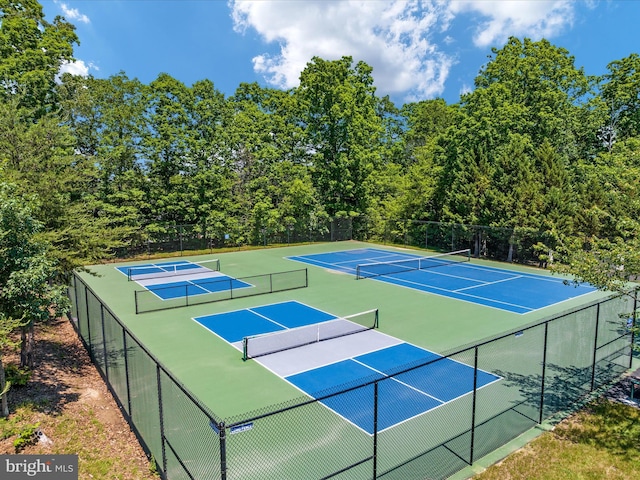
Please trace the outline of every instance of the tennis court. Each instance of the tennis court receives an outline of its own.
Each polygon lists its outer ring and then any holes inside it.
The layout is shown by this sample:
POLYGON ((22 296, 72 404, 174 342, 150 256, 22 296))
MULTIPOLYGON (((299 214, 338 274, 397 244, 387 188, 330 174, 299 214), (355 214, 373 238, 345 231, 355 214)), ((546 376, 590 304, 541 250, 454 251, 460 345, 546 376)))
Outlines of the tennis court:
POLYGON ((522 265, 504 265, 460 255, 436 257, 427 252, 352 242, 211 253, 206 255, 91 266, 89 272, 76 272, 70 293, 73 319, 93 359, 128 418, 168 478, 216 478, 266 480, 277 478, 447 478, 581 398, 586 393, 629 367, 627 318, 619 315, 635 308, 635 297, 609 298, 610 294, 564 286, 561 279, 522 265), (207 282, 234 283, 242 282, 237 294, 230 290, 202 294, 207 282), (488 305, 511 303, 522 307, 520 312, 488 305), (154 288, 171 290, 178 283, 174 294, 155 293, 154 288), (543 297, 543 309, 531 303, 543 297), (505 290, 491 294, 490 288, 505 290))
POLYGON ((595 288, 586 284, 575 286, 565 284, 562 278, 520 272, 482 265, 472 262, 468 250, 427 257, 415 254, 371 248, 358 249, 290 257, 293 260, 353 275, 360 280, 378 281, 481 305, 520 314, 525 314, 593 292, 595 288))
POLYGON ((295 301, 289 301, 193 318, 200 324, 244 353, 244 357, 253 359, 309 396, 316 399, 340 417, 370 435, 374 435, 374 382, 388 377, 390 381, 380 383, 377 399, 380 406, 376 416, 378 433, 405 422, 499 380, 499 376, 481 370, 475 371, 473 367, 439 355, 377 331, 377 311, 373 310, 349 317, 342 318, 295 301), (410 366, 428 364, 427 375, 424 366, 418 376, 410 366), (349 387, 362 386, 339 396, 332 395, 349 387))
POLYGON ((238 289, 251 287, 252 285, 220 273, 220 263, 217 259, 204 262, 179 261, 152 263, 130 267, 116 267, 116 269, 138 284, 154 294, 162 300, 170 300, 238 289))

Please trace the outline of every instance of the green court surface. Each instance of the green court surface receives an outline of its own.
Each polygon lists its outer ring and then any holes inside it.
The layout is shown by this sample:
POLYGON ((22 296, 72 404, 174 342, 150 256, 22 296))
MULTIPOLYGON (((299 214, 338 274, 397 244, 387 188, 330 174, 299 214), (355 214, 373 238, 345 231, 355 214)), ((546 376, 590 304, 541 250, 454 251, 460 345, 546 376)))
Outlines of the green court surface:
MULTIPOLYGON (((379 310, 379 331, 403 341, 437 353, 450 352, 460 347, 550 318, 564 311, 609 296, 601 292, 594 292, 555 304, 523 315, 369 279, 358 280, 352 275, 313 265, 306 265, 288 258, 336 251, 369 248, 383 249, 392 252, 428 253, 399 248, 354 242, 333 243, 232 252, 192 257, 175 257, 169 260, 200 261, 219 258, 221 275, 237 278, 308 268, 308 287, 274 293, 220 301, 193 306, 135 314, 134 291, 143 289, 140 284, 129 280, 117 267, 151 264, 150 260, 122 264, 108 264, 88 267, 90 273, 80 273, 81 278, 141 342, 179 381, 220 418, 230 418, 300 398, 302 392, 255 361, 242 361, 242 352, 198 323, 193 318, 294 300, 340 317, 375 309, 379 310)), ((501 264, 472 258, 471 263, 539 275, 551 275, 545 271, 522 266, 501 264)))

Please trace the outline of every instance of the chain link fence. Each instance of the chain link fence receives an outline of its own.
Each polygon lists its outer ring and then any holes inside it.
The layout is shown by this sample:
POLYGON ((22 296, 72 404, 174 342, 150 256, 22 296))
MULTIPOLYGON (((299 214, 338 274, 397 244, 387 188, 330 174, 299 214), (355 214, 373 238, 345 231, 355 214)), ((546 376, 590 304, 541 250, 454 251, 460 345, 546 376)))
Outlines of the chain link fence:
POLYGON ((213 277, 208 280, 200 280, 198 285, 210 290, 208 293, 203 293, 201 288, 195 293, 189 293, 194 286, 185 283, 184 287, 169 286, 165 287, 156 287, 152 290, 142 289, 134 291, 135 310, 136 314, 184 307, 246 297, 273 293, 308 287, 308 273, 307 268, 303 269, 234 278, 228 277, 223 278, 213 277), (162 291, 170 292, 174 298, 163 299, 162 291), (182 295, 176 295, 177 289, 182 295))
POLYGON ((255 228, 247 236, 236 233, 220 233, 211 225, 204 224, 164 225, 150 225, 143 228, 132 237, 127 245, 114 249, 114 258, 142 257, 162 253, 182 253, 192 251, 203 251, 247 245, 261 246, 353 240, 369 240, 387 244, 418 247, 442 252, 469 249, 474 257, 483 257, 503 261, 534 264, 542 266, 553 261, 553 246, 557 240, 551 237, 549 233, 529 228, 516 228, 431 221, 399 219, 386 219, 374 221, 366 216, 319 219, 310 224, 296 223, 279 225, 277 229, 255 228))
POLYGON ((212 251, 216 249, 242 246, 247 245, 260 246, 337 241, 351 240, 353 236, 353 221, 351 217, 339 218, 318 219, 311 223, 305 224, 301 222, 279 225, 277 229, 261 228, 253 229, 247 236, 238 232, 220 233, 213 225, 203 224, 182 224, 150 225, 142 228, 129 239, 128 244, 114 249, 113 256, 117 258, 143 257, 163 253, 181 253, 191 251, 212 251))
POLYGON ((394 245, 410 246, 440 251, 452 251, 469 249, 474 257, 483 257, 502 261, 535 264, 542 266, 553 259, 553 246, 555 241, 548 233, 529 228, 516 228, 479 225, 471 225, 445 222, 398 219, 385 219, 374 225, 364 217, 356 219, 357 225, 353 227, 358 234, 358 239, 368 239, 394 245))
POLYGON ((95 364, 149 456, 156 460, 161 477, 171 480, 182 479, 260 480, 285 479, 444 479, 466 467, 536 425, 588 399, 592 392, 617 380, 631 366, 637 292, 601 300, 478 343, 444 353, 444 357, 404 366, 388 377, 366 379, 325 392, 228 419, 219 418, 175 378, 119 320, 77 274, 69 291, 72 302, 71 320, 95 364), (451 360, 472 368, 474 377, 461 379, 459 387, 467 393, 425 412, 416 397, 405 399, 406 407, 420 413, 389 428, 382 428, 379 420, 390 414, 395 381, 423 382, 435 389, 454 380, 448 375, 438 375, 440 363, 451 360), (361 413, 357 426, 336 414, 347 404, 361 413), (479 389, 477 378, 487 371, 500 379, 479 389))

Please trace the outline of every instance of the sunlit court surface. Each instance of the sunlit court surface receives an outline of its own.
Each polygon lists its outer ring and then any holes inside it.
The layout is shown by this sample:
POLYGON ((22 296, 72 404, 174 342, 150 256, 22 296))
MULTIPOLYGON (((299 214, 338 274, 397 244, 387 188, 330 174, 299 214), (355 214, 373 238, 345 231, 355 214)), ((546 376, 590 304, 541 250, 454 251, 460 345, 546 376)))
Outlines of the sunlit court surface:
POLYGON ((223 291, 233 288, 249 288, 250 284, 234 279, 219 272, 219 261, 214 260, 204 262, 168 261, 139 265, 135 267, 118 267, 118 270, 139 285, 152 292, 162 300, 168 300, 191 296, 201 295, 223 291))
MULTIPOLYGON (((519 320, 565 302, 577 302, 594 291, 593 287, 566 285, 563 278, 526 271, 509 269, 472 258, 468 250, 439 254, 363 245, 350 243, 277 249, 260 252, 241 252, 217 256, 157 260, 110 267, 118 273, 117 285, 156 297, 157 312, 137 314, 132 324, 142 338, 150 337, 160 345, 170 342, 172 351, 189 350, 184 354, 194 362, 182 369, 188 372, 215 359, 218 379, 228 378, 238 392, 256 388, 249 379, 234 377, 224 369, 249 371, 267 384, 279 379, 287 382, 289 397, 301 392, 315 398, 354 383, 364 383, 440 357, 442 351, 468 341, 469 332, 480 339, 507 326, 517 326, 519 320), (249 294, 256 287, 244 279, 260 273, 289 270, 308 266, 310 281, 307 288, 229 300, 225 293, 237 289, 249 294), (452 318, 467 336, 446 334, 452 318), (384 368, 371 360, 374 352, 388 365, 384 368), (207 345, 193 351, 188 346, 196 340, 207 345), (256 366, 268 373, 271 379, 255 371, 256 366), (168 328, 172 333, 164 338, 160 332, 168 328), (182 306, 185 298, 198 304, 182 306)), ((383 392, 390 398, 404 398, 410 392, 419 405, 404 413, 394 402, 388 409, 400 412, 396 420, 384 420, 387 428, 470 392, 468 373, 474 369, 446 359, 435 363, 431 375, 435 378, 457 378, 455 393, 436 392, 440 387, 423 388, 409 382, 393 381, 394 389, 383 392)), ((330 409, 368 432, 355 418, 360 415, 334 406, 330 409)), ((249 408, 262 406, 257 394, 239 401, 249 408)), ((501 377, 487 370, 477 387, 496 381, 501 377)), ((237 413, 231 394, 222 408, 237 413)), ((282 398, 278 395, 264 395, 265 403, 282 398)), ((200 383, 195 390, 211 390, 200 383)), ((175 355, 171 355, 173 362, 184 363, 175 355)))
MULTIPOLYGON (((474 368, 468 365, 444 358, 436 354, 374 330, 377 326, 373 311, 356 316, 359 323, 344 319, 296 302, 285 302, 193 319, 209 330, 245 352, 245 360, 252 358, 276 375, 320 401, 342 418, 373 435, 373 382, 394 374, 392 381, 384 383, 381 391, 378 432, 385 430, 472 392, 474 387, 474 368), (352 391, 349 400, 323 397, 358 383, 369 387, 352 391), (430 364, 429 373, 417 375, 411 371, 410 365, 430 364)), ((476 388, 480 388, 500 379, 497 375, 481 371, 476 378, 476 388)))
POLYGON ((469 250, 425 257, 417 254, 392 252, 374 248, 298 256, 289 258, 305 263, 337 270, 355 275, 359 279, 371 279, 430 293, 517 313, 524 314, 570 299, 593 292, 595 288, 586 284, 575 286, 565 284, 566 279, 513 271, 471 263, 469 250))
POLYGON ((89 267, 92 273, 78 273, 72 292, 79 332, 93 351, 93 357, 143 438, 149 438, 149 451, 170 466, 195 478, 220 478, 224 461, 231 478, 265 480, 275 478, 331 478, 341 471, 344 478, 371 478, 371 471, 400 473, 413 464, 439 478, 536 425, 541 418, 563 407, 578 392, 621 369, 626 361, 625 320, 618 314, 631 308, 629 299, 616 300, 588 285, 578 285, 543 270, 473 258, 469 251, 439 253, 348 241, 159 259, 89 267))

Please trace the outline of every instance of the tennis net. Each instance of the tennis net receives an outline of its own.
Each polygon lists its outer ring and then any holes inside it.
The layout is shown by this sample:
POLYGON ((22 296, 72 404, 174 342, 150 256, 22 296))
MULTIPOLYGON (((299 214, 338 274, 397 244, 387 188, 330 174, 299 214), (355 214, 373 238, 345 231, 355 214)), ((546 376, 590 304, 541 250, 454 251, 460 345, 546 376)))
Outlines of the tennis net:
POLYGON ((245 337, 243 341, 243 359, 245 360, 284 351, 316 343, 362 332, 373 329, 378 327, 378 308, 356 314, 323 322, 275 332, 260 335, 245 337))
POLYGON ((132 267, 128 269, 127 274, 129 281, 143 280, 155 278, 170 277, 184 275, 207 273, 220 270, 220 259, 214 259, 198 262, 185 262, 167 263, 153 264, 136 267, 132 267))
POLYGON ((466 249, 427 257, 419 257, 394 261, 369 263, 356 266, 356 278, 361 279, 394 274, 409 271, 427 269, 470 261, 470 249, 466 249))

